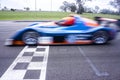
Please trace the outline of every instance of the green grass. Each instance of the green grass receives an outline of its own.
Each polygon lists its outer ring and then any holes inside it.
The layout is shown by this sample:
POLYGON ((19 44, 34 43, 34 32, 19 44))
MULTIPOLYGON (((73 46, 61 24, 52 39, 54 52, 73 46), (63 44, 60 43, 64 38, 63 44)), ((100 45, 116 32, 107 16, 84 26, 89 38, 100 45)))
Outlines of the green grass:
POLYGON ((95 16, 103 17, 115 19, 120 19, 120 15, 116 15, 108 14, 101 14, 93 13, 95 14, 91 13, 85 13, 81 15, 84 17, 88 17, 86 18, 94 19, 95 16))
MULTIPOLYGON (((64 17, 70 15, 68 14, 72 14, 74 13, 66 12, 36 12, 28 11, 30 12, 22 11, 14 11, 16 12, 8 11, 0 11, 0 20, 58 20, 64 17)), ((96 16, 106 17, 109 18, 120 19, 120 16, 119 15, 115 15, 101 14, 95 14, 89 13, 85 13, 80 16, 86 17, 92 19, 96 16)))
POLYGON ((57 20, 66 16, 72 13, 60 12, 31 12, 33 11, 29 12, 24 12, 20 11, 22 12, 18 11, 16 12, 6 11, 0 11, 0 20, 47 20, 45 19, 50 20, 57 20))

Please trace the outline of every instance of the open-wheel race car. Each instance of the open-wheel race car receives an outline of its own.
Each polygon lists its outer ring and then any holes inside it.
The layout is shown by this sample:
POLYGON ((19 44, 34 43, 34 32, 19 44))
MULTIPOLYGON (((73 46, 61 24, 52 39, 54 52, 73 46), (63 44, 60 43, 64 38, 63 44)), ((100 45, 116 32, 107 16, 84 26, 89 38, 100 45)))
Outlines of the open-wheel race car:
POLYGON ((18 31, 12 36, 8 39, 6 40, 5 45, 36 45, 45 44, 49 45, 60 44, 92 44, 90 43, 97 44, 104 44, 114 39, 116 35, 116 30, 113 29, 109 27, 104 26, 100 26, 97 22, 86 18, 81 17, 77 15, 73 15, 64 18, 59 21, 47 22, 41 22, 33 24, 18 31))

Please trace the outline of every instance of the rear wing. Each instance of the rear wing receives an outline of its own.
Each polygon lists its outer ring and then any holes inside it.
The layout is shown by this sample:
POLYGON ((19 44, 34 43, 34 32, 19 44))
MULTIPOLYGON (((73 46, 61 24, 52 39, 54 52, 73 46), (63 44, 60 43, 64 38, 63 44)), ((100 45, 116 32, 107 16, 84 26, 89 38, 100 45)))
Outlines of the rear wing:
POLYGON ((111 23, 115 23, 116 25, 120 27, 120 19, 113 19, 100 17, 96 16, 98 17, 94 17, 94 20, 98 22, 98 24, 101 24, 101 22, 106 21, 111 23))

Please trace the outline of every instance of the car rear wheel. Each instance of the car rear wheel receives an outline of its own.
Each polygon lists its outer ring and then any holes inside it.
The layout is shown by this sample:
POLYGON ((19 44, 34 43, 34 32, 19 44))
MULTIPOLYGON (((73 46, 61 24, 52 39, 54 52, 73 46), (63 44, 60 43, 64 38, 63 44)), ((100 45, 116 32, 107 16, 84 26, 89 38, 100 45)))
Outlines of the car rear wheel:
POLYGON ((94 32, 92 39, 93 43, 98 44, 104 44, 108 42, 108 37, 109 39, 108 33, 105 31, 99 31, 95 33, 94 32))
POLYGON ((37 32, 33 31, 27 31, 29 32, 25 32, 22 37, 23 42, 28 45, 33 45, 37 44, 38 40, 38 36, 39 36, 37 32))

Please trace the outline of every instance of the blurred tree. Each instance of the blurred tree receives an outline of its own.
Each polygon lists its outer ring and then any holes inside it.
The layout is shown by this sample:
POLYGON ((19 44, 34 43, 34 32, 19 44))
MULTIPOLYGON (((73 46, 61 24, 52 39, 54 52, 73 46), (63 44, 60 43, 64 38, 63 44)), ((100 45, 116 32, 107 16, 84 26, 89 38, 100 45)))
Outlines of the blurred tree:
POLYGON ((78 14, 82 14, 84 11, 84 7, 83 7, 86 1, 93 1, 91 0, 75 0, 78 8, 77 7, 77 12, 78 14))
POLYGON ((25 10, 28 11, 31 9, 28 7, 24 7, 25 10))
POLYGON ((17 10, 12 8, 10 10, 14 12, 15 11, 17 10))
POLYGON ((68 10, 72 11, 70 12, 75 12, 75 10, 78 14, 82 14, 84 11, 84 6, 85 2, 89 1, 93 1, 91 0, 74 0, 76 1, 76 5, 75 3, 70 3, 66 1, 64 1, 62 7, 61 5, 60 9, 66 12, 68 10))
POLYGON ((66 1, 63 2, 64 9, 65 13, 69 7, 70 3, 66 1))
POLYGON ((105 14, 114 14, 114 11, 113 11, 109 9, 102 9, 100 12, 100 13, 105 14))
POLYGON ((84 12, 91 13, 93 13, 93 8, 92 8, 85 6, 84 8, 84 12))
POLYGON ((67 7, 68 7, 70 3, 66 1, 64 1, 63 4, 67 7))
POLYGON ((66 1, 64 1, 62 6, 60 6, 60 9, 66 12, 68 11, 66 10, 72 11, 70 12, 75 12, 77 8, 76 7, 75 3, 70 3, 66 1))
POLYGON ((69 7, 69 3, 66 1, 64 1, 62 6, 60 6, 60 9, 66 12, 68 7, 69 7))
POLYGON ((120 14, 120 0, 113 0, 115 1, 110 1, 110 3, 108 3, 118 9, 119 16, 120 14))
POLYGON ((59 7, 61 8, 60 9, 64 11, 65 13, 67 10, 67 8, 63 5, 59 7))
POLYGON ((97 6, 95 6, 95 12, 98 13, 99 9, 99 7, 97 6))
POLYGON ((5 5, 4 8, 3 7, 2 11, 7 11, 8 9, 5 5))
POLYGON ((69 6, 69 8, 71 12, 75 12, 77 8, 76 7, 75 3, 71 3, 69 6))

